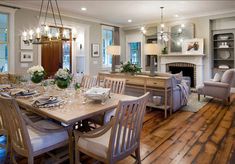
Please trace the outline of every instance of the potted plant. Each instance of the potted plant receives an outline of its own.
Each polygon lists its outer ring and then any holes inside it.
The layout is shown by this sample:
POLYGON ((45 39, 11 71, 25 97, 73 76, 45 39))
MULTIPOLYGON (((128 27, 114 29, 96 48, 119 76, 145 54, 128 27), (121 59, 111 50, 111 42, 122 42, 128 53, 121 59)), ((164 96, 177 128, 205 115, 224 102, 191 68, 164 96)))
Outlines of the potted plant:
POLYGON ((29 75, 30 73, 31 81, 34 83, 39 83, 44 79, 46 74, 43 67, 39 65, 35 66, 33 66, 28 69, 27 72, 29 75))
POLYGON ((56 72, 55 77, 55 83, 59 88, 63 89, 67 88, 70 84, 72 80, 72 75, 71 77, 70 73, 68 69, 60 69, 56 72))
POLYGON ((137 73, 140 73, 142 68, 137 65, 138 64, 133 64, 129 61, 125 63, 122 63, 121 61, 121 72, 124 73, 131 73, 129 74, 133 75, 137 73))

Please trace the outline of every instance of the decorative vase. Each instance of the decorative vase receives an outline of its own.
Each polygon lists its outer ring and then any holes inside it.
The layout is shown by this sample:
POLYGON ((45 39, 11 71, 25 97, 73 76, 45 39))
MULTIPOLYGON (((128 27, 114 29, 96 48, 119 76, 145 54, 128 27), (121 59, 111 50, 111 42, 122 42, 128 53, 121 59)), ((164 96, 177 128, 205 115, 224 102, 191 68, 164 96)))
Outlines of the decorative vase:
POLYGON ((70 85, 70 81, 69 80, 65 80, 57 79, 56 81, 56 85, 61 89, 65 89, 66 88, 70 85))
POLYGON ((41 82, 44 78, 44 76, 37 76, 35 75, 31 77, 31 81, 34 83, 36 83, 36 84, 41 82))

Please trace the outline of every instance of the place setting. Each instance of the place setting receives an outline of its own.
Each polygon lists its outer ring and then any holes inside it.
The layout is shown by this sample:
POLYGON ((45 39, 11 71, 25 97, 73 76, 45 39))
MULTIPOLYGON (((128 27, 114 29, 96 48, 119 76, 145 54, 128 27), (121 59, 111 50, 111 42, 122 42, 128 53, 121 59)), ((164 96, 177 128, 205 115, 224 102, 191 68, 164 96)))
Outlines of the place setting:
POLYGON ((61 98, 57 96, 41 96, 39 97, 35 100, 33 101, 32 106, 39 108, 50 108, 57 107, 63 104, 65 104, 65 101, 61 98))

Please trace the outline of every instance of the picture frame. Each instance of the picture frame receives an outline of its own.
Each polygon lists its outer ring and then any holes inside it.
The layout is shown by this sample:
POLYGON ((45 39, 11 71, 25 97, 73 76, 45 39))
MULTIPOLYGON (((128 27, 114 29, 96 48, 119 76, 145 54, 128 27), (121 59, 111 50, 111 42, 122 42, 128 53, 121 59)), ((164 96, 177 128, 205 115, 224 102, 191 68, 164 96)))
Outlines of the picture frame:
POLYGON ((185 54, 203 54, 204 50, 204 39, 200 38, 193 38, 195 39, 190 39, 184 40, 183 44, 182 45, 182 53, 185 54))
POLYGON ((24 50, 32 50, 33 48, 33 47, 32 43, 25 43, 23 39, 23 36, 21 36, 20 39, 21 49, 24 50))
POLYGON ((22 51, 21 54, 20 61, 24 63, 27 62, 33 62, 33 52, 29 51, 22 51))
POLYGON ((91 45, 91 52, 92 52, 91 56, 94 57, 99 57, 100 55, 99 48, 99 44, 95 43, 91 45))

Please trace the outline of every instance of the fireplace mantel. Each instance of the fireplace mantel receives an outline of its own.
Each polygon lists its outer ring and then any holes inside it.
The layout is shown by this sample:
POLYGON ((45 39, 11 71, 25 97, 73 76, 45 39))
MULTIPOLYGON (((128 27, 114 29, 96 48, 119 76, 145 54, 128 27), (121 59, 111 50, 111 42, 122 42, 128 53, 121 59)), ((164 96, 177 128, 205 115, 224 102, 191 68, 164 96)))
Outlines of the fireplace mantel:
POLYGON ((196 66, 196 75, 197 79, 196 82, 196 86, 201 85, 203 83, 203 79, 204 59, 205 55, 203 54, 169 54, 165 55, 160 55, 158 56, 159 60, 159 68, 160 72, 166 72, 166 64, 173 63, 186 63, 195 64, 196 66))

